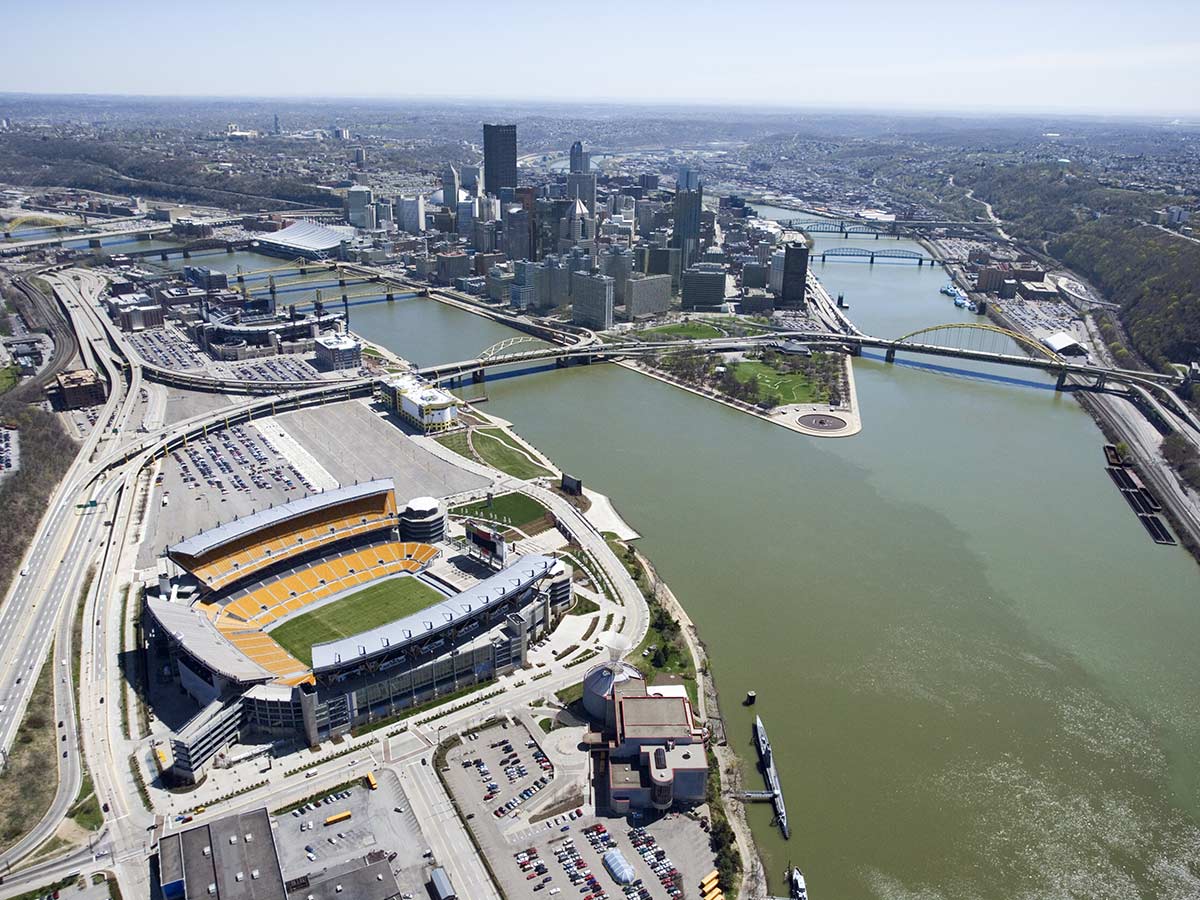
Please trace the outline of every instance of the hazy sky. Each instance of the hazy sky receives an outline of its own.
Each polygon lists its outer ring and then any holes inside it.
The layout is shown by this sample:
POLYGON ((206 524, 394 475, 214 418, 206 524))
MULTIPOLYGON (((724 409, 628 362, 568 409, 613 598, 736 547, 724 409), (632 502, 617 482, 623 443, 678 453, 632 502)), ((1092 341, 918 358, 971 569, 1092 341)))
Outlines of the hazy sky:
POLYGON ((1200 0, 1049 0, 996 3, 967 0, 822 0, 818 3, 743 0, 676 2, 613 0, 584 3, 514 0, 427 2, 226 0, 133 2, 129 0, 0 0, 0 91, 267 96, 413 97, 714 102, 757 105, 1168 114, 1200 114, 1200 0))

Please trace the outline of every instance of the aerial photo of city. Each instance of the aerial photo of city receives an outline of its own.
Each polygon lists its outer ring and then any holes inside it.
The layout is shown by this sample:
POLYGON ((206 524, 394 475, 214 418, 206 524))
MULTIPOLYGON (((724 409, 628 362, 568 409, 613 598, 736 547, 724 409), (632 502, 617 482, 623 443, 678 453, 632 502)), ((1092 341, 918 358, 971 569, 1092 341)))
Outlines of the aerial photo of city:
POLYGON ((530 2, 178 4, 49 0, 0 10, 0 900, 1197 900, 1200 896, 1200 50, 1200 7, 1171 0, 807 5, 771 0, 554 7, 530 2))

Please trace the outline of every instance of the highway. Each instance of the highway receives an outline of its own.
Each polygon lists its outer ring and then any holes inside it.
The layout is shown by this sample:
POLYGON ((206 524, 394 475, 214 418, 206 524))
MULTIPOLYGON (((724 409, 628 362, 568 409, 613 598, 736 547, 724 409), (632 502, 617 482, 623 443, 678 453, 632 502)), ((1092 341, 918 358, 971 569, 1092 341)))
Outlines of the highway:
MULTIPOLYGON (((372 378, 272 386, 273 396, 249 398, 168 426, 163 424, 162 388, 145 381, 169 378, 169 373, 149 371, 95 305, 105 279, 85 269, 49 275, 79 341, 107 377, 112 388, 98 420, 49 504, 16 578, 0 611, 0 653, 10 662, 0 673, 0 750, 10 747, 38 675, 56 638, 64 652, 55 653, 56 716, 69 724, 66 758, 58 756, 60 786, 49 813, 28 837, 0 858, 7 868, 52 833, 77 794, 85 758, 100 801, 108 805, 104 828, 95 840, 98 857, 79 851, 6 878, 0 897, 8 896, 71 871, 113 870, 126 897, 148 896, 146 862, 154 816, 143 805, 129 770, 129 758, 139 745, 124 738, 121 723, 121 593, 131 577, 138 542, 137 497, 145 490, 150 464, 167 450, 215 426, 367 394, 375 388, 372 378), (76 742, 69 672, 62 662, 80 592, 92 568, 97 572, 86 600, 82 631, 80 695, 81 728, 76 742), (144 389, 151 402, 139 406, 144 389), (95 508, 78 508, 93 499, 95 508)), ((420 764, 442 732, 468 729, 495 711, 490 700, 429 721, 429 715, 413 717, 405 731, 389 740, 377 734, 350 742, 365 749, 357 768, 376 764, 365 755, 382 744, 384 760, 399 773, 433 849, 466 896, 489 898, 497 896, 431 767, 420 764)), ((882 340, 859 334, 793 331, 756 337, 613 345, 584 334, 576 343, 423 369, 431 377, 541 359, 582 357, 613 358, 692 347, 713 352, 794 341, 956 356, 1067 373, 1069 377, 1120 379, 1140 390, 1159 390, 1166 376, 1089 365, 882 340)), ((649 611, 635 583, 599 534, 577 509, 552 492, 466 461, 431 441, 424 445, 490 477, 494 490, 520 490, 549 507, 600 570, 625 614, 624 636, 635 646, 648 629, 649 611)), ((302 798, 327 779, 346 778, 347 762, 335 759, 314 769, 315 782, 273 768, 264 787, 217 806, 205 815, 222 816, 236 810, 302 798)), ((583 672, 552 661, 546 676, 530 682, 526 671, 501 678, 506 709, 549 695, 579 680, 583 672)), ((201 379, 209 390, 227 391, 230 382, 201 379)), ((152 786, 152 799, 166 809, 167 795, 152 786)))

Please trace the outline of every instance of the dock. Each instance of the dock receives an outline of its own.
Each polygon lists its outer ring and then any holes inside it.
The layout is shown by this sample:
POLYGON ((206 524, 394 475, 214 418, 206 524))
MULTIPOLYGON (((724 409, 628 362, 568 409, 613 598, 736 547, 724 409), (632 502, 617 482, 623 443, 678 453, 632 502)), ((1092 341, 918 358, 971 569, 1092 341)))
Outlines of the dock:
POLYGON ((765 727, 760 717, 756 716, 754 727, 755 741, 767 787, 766 791, 755 791, 747 792, 743 795, 745 799, 758 802, 771 802, 774 808, 776 820, 785 839, 789 838, 790 834, 783 792, 773 756, 773 751, 765 727))

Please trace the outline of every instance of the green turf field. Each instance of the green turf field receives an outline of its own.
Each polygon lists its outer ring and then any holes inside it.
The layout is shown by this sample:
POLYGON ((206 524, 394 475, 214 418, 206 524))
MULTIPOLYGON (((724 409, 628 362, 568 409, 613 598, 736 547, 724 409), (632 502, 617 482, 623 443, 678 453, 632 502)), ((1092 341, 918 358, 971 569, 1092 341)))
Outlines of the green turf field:
POLYGON ((367 587, 343 599, 290 619, 271 631, 270 636, 298 660, 311 665, 311 645, 351 636, 374 628, 416 612, 444 598, 440 593, 412 576, 387 580, 367 587))
POLYGON ((642 334, 651 335, 663 335, 693 339, 712 338, 722 337, 723 332, 709 324, 697 321, 691 321, 646 329, 642 334))

